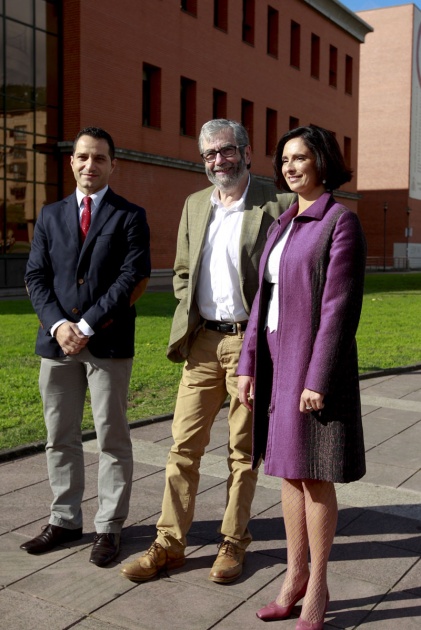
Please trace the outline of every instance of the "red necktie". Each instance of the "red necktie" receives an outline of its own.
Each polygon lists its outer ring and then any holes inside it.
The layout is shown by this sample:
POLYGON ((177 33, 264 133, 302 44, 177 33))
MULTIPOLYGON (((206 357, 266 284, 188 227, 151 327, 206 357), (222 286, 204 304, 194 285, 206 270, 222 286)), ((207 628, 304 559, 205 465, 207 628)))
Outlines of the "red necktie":
POLYGON ((84 241, 88 232, 90 226, 91 220, 91 199, 88 195, 83 198, 83 208, 81 217, 81 221, 82 241, 84 241))

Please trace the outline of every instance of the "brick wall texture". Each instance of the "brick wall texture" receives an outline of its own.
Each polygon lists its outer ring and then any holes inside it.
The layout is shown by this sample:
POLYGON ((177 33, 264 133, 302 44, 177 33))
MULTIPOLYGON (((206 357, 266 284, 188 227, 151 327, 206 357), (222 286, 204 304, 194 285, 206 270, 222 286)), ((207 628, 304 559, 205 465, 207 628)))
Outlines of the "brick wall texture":
MULTIPOLYGON (((196 139, 201 125, 212 117, 212 95, 215 88, 227 93, 227 117, 241 120, 241 99, 246 99, 254 103, 252 172, 272 177, 271 156, 265 153, 266 108, 277 111, 277 137, 288 129, 291 116, 298 118, 300 124, 317 124, 334 130, 343 149, 345 136, 351 139, 351 166, 357 170, 359 42, 347 32, 300 0, 258 0, 255 4, 255 42, 253 46, 242 42, 242 0, 230 0, 227 33, 213 26, 213 2, 206 0, 198 2, 197 17, 180 11, 180 3, 173 0, 118 0, 103 0, 95 3, 84 0, 63 3, 64 43, 63 88, 64 105, 63 140, 71 141, 82 126, 101 125, 113 136, 117 147, 200 164, 196 139), (161 68, 161 123, 159 130, 142 126, 142 76, 144 63, 161 68), (180 136, 180 76, 196 81, 196 137, 180 136), (279 46, 277 59, 267 54, 267 23, 268 5, 279 11, 279 46), (290 66, 290 25, 292 19, 301 26, 300 69, 290 66), (310 77, 312 32, 320 37, 320 79, 310 77), (329 45, 338 48, 338 82, 336 88, 329 86, 329 45), (345 93, 345 55, 353 58, 353 76, 352 95, 345 93)), ((112 189, 146 208, 152 233, 152 262, 155 269, 171 268, 174 260, 177 228, 183 204, 187 195, 208 185, 205 175, 193 171, 126 160, 120 160, 111 180, 112 189)), ((63 161, 65 194, 70 193, 74 185, 65 155, 63 161)), ((343 188, 350 193, 356 193, 356 179, 343 188)), ((347 204, 356 211, 358 203, 350 198, 347 204)))

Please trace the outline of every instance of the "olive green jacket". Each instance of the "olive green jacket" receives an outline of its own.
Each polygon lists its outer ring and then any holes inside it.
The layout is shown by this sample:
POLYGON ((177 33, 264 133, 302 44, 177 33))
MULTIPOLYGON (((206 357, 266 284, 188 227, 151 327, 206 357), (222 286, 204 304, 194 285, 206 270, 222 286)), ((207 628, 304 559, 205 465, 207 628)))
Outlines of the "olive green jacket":
MULTIPOLYGON (((210 219, 212 214, 211 197, 214 186, 188 196, 184 206, 178 233, 173 283, 175 296, 179 302, 174 315, 167 353, 168 358, 175 362, 181 362, 186 359, 195 336, 202 323, 195 297, 195 293, 203 248, 210 219)), ((260 181, 252 175, 246 200, 240 240, 239 272, 241 293, 245 310, 249 314, 258 286, 258 272, 259 260, 265 244, 267 232, 273 220, 285 211, 295 200, 296 196, 291 193, 280 193, 273 184, 260 181)))

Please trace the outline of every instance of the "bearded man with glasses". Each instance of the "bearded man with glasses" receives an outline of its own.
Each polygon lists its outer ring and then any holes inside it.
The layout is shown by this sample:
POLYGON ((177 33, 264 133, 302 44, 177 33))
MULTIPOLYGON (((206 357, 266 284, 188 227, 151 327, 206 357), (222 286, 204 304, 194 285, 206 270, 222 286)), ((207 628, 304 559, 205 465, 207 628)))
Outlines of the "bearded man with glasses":
POLYGON ((207 175, 213 186, 188 197, 185 203, 179 228, 174 273, 174 291, 178 302, 173 321, 167 355, 174 362, 185 361, 172 426, 174 443, 168 455, 162 512, 157 524, 157 538, 150 548, 136 560, 122 567, 121 574, 132 581, 141 582, 155 577, 159 571, 177 568, 185 563, 186 537, 193 520, 196 494, 198 489, 200 461, 210 440, 211 427, 226 398, 230 395, 227 494, 226 507, 220 530, 223 539, 208 579, 220 583, 234 582, 242 573, 245 551, 251 540, 248 524, 257 480, 257 471, 251 469, 252 415, 238 400, 236 371, 248 318, 258 284, 258 265, 270 224, 295 201, 295 194, 281 194, 271 182, 265 183, 250 175, 251 149, 247 131, 242 125, 232 120, 215 119, 203 124, 199 138, 199 149, 207 175))

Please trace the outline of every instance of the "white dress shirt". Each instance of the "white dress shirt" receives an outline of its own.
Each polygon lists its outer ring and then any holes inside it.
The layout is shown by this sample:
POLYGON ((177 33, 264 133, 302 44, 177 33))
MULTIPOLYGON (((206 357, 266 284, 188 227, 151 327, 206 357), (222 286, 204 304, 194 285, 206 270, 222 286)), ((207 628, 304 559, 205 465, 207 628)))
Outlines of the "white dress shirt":
POLYGON ((235 202, 228 207, 224 206, 219 197, 218 191, 215 187, 211 197, 212 209, 212 215, 205 240, 202 255, 196 291, 196 298, 200 313, 205 320, 231 322, 241 322, 247 320, 248 316, 244 308, 241 294, 239 272, 240 238, 246 198, 250 181, 250 177, 247 186, 240 200, 235 202))
POLYGON ((270 332, 277 330, 279 319, 279 277, 281 256, 293 224, 293 219, 287 226, 279 239, 271 251, 267 261, 264 276, 265 280, 271 283, 271 294, 266 318, 265 327, 268 327, 270 332))
MULTIPOLYGON (((88 196, 91 198, 91 220, 95 213, 108 189, 108 185, 99 191, 88 196)), ((83 318, 77 324, 80 331, 86 336, 90 336, 94 335, 94 331, 83 318)), ((76 196, 79 208, 79 222, 81 219, 83 208, 83 199, 86 195, 76 187, 76 196)), ((53 337, 55 331, 60 325, 69 320, 65 319, 61 319, 50 328, 50 333, 53 337)))

